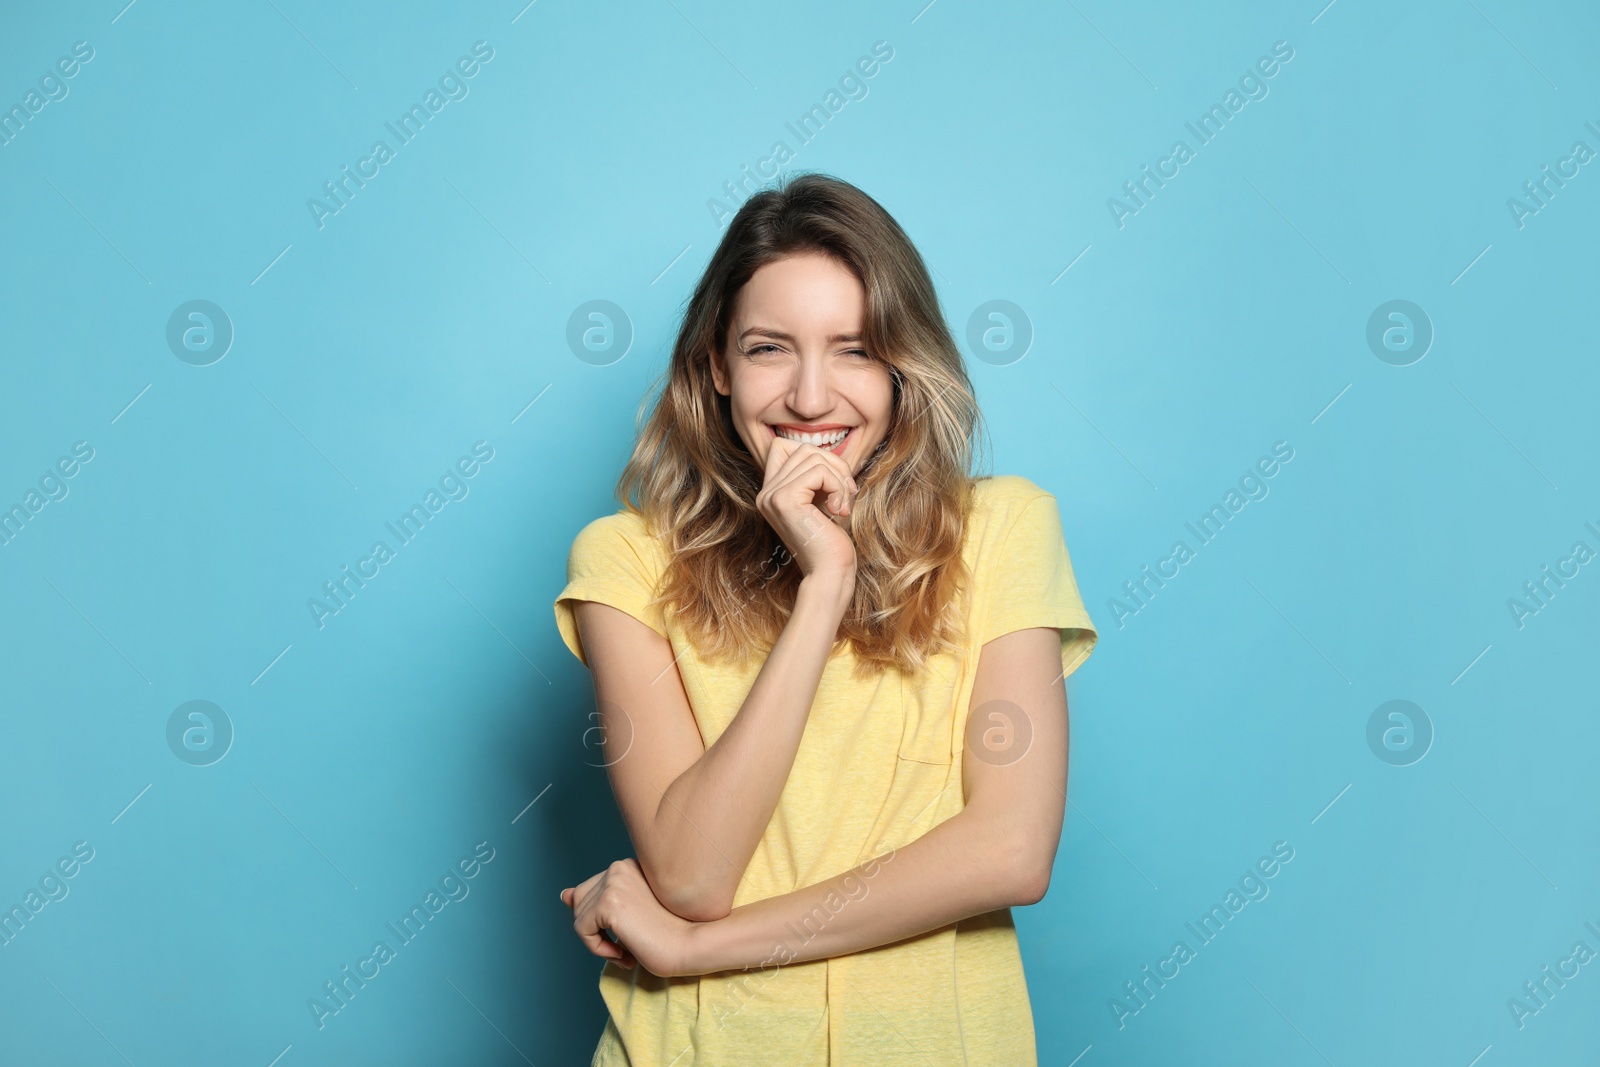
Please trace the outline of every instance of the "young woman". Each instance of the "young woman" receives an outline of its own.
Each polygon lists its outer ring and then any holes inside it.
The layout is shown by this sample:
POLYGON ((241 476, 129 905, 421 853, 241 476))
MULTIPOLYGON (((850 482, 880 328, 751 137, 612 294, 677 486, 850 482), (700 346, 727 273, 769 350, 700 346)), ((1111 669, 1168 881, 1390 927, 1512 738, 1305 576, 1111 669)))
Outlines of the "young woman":
POLYGON ((1080 601, 1054 497, 1022 476, 970 476, 976 398, 920 255, 887 211, 855 186, 821 175, 804 175, 748 199, 731 223, 689 302, 661 394, 616 488, 624 508, 587 524, 576 537, 555 611, 563 641, 592 671, 610 781, 637 854, 560 893, 586 946, 606 961, 599 986, 610 1013, 592 1067, 815 1065, 1022 1067, 1036 1063, 1031 1010, 1010 909, 1045 895, 1063 822, 1069 737, 1064 678, 1088 657, 1098 636, 1080 601))

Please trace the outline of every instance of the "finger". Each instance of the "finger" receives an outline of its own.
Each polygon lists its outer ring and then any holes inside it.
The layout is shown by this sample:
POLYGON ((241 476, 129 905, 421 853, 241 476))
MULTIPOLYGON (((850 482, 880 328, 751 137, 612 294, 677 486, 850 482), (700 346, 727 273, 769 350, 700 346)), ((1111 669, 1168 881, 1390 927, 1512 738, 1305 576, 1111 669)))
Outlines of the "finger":
POLYGON ((786 442, 793 446, 792 460, 797 456, 801 461, 810 456, 819 457, 833 469, 837 471, 842 480, 851 486, 853 491, 857 487, 856 480, 848 462, 841 456, 822 446, 795 442, 786 442))
POLYGON ((854 488, 855 484, 854 474, 849 463, 843 456, 836 453, 830 448, 817 445, 804 445, 805 448, 812 449, 827 462, 839 471, 842 478, 854 488))
POLYGON ((606 936, 605 931, 609 924, 609 919, 601 919, 596 907, 581 907, 577 910, 573 925, 575 932, 594 955, 609 959, 618 959, 626 949, 606 936))
MULTIPOLYGON (((852 500, 853 492, 846 486, 832 482, 832 472, 828 471, 822 488, 814 490, 809 501, 823 517, 837 525, 847 514, 852 500)), ((808 543, 818 532, 818 524, 809 512, 803 515, 803 523, 808 531, 808 543)))
POLYGON ((769 453, 765 484, 773 484, 777 481, 786 480, 810 456, 818 456, 839 472, 841 478, 855 488, 855 480, 848 463, 840 456, 820 446, 803 443, 780 437, 774 437, 774 450, 769 453), (774 465, 773 459, 781 453, 782 458, 774 465))
POLYGON ((572 899, 575 906, 581 906, 597 891, 601 889, 607 872, 600 872, 581 883, 572 890, 572 899))
POLYGON ((617 950, 616 961, 626 968, 632 969, 637 963, 637 959, 623 942, 619 940, 611 942, 613 948, 617 950))
POLYGON ((773 484, 775 478, 785 467, 788 462, 801 447, 800 443, 774 435, 772 445, 767 454, 763 482, 768 485, 773 484))
POLYGON ((847 498, 856 495, 859 491, 859 485, 852 472, 847 461, 828 450, 817 448, 816 453, 831 469, 837 472, 843 486, 847 488, 847 498))
POLYGON ((620 960, 624 954, 624 950, 599 934, 582 934, 581 939, 592 954, 600 958, 620 960))
POLYGON ((827 494, 833 494, 841 501, 853 495, 854 490, 835 466, 829 463, 814 450, 810 455, 802 456, 799 463, 791 472, 779 476, 774 491, 777 499, 802 504, 815 503, 819 495, 823 496, 825 506, 829 503, 827 494))
POLYGON ((597 934, 606 924, 598 914, 599 896, 588 898, 575 898, 574 913, 574 927, 580 935, 597 934))
POLYGON ((848 532, 847 518, 855 491, 854 485, 848 485, 836 466, 815 446, 803 446, 806 451, 797 451, 782 473, 767 482, 762 491, 766 500, 761 509, 792 554, 810 542, 828 525, 848 532))

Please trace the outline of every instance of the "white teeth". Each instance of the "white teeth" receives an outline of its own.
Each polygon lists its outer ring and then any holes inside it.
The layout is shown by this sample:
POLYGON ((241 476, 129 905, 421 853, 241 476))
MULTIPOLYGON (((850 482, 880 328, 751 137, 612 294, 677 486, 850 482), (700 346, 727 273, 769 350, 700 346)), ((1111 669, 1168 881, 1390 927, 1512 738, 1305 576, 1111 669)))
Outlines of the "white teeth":
POLYGON ((830 447, 836 444, 848 434, 850 430, 842 430, 823 433, 798 433, 786 430, 777 430, 777 434, 787 439, 822 447, 830 447))

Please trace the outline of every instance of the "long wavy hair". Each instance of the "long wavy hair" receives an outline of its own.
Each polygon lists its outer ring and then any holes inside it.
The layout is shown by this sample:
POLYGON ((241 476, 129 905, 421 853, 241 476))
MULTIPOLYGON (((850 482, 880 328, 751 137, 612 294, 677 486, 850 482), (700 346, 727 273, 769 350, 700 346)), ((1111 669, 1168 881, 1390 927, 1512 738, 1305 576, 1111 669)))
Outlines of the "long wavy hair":
POLYGON ((964 618, 970 589, 961 550, 971 505, 973 444, 982 419, 960 351, 947 327, 925 263, 904 231, 879 203, 847 181, 806 172, 749 198, 733 218, 687 304, 655 407, 644 416, 658 378, 640 406, 638 438, 615 490, 626 509, 637 512, 666 549, 669 562, 654 601, 688 633, 702 659, 743 663, 772 647, 793 609, 802 573, 754 503, 765 473, 733 426, 729 399, 716 391, 709 360, 723 358, 736 296, 759 267, 793 253, 822 252, 851 270, 865 289, 864 349, 887 367, 894 385, 887 438, 859 472, 849 531, 858 557, 855 590, 835 643, 848 642, 857 656, 857 676, 895 666, 909 675, 923 670, 930 656, 960 649, 959 619, 964 618))

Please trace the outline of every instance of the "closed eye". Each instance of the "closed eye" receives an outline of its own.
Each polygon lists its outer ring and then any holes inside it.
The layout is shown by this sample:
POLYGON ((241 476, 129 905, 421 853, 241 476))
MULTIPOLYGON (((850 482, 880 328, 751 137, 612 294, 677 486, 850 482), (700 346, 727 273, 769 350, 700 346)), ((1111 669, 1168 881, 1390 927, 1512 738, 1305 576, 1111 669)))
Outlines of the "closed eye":
MULTIPOLYGON (((764 354, 769 351, 778 351, 777 346, 764 343, 750 348, 744 353, 749 356, 764 354)), ((870 354, 864 349, 857 348, 848 350, 845 354, 852 355, 862 359, 871 359, 870 354)))

